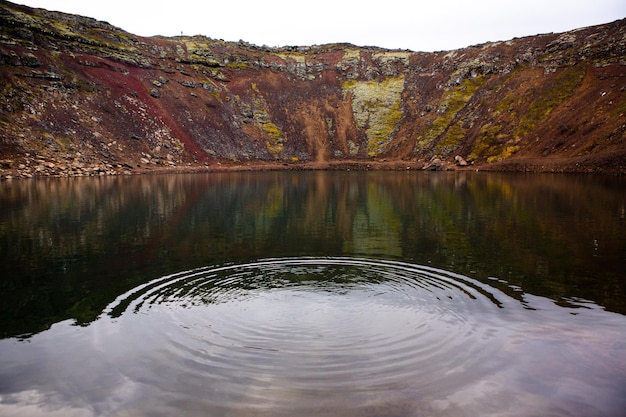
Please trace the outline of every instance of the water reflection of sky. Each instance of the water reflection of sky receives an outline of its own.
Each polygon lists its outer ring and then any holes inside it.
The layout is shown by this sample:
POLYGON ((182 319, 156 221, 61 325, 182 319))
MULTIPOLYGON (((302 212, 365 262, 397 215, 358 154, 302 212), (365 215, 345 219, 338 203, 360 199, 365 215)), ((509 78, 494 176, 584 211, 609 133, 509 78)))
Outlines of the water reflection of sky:
POLYGON ((525 294, 523 303, 494 288, 462 276, 435 269, 401 263, 352 258, 284 258, 255 263, 195 270, 158 279, 119 296, 98 320, 81 328, 66 320, 26 340, 0 339, 0 415, 173 415, 185 410, 189 415, 222 415, 252 412, 268 415, 374 415, 412 415, 417 411, 442 416, 515 414, 526 416, 544 414, 613 416, 626 406, 624 382, 626 378, 626 321, 622 315, 606 312, 589 302, 581 309, 559 307, 550 299, 525 294))

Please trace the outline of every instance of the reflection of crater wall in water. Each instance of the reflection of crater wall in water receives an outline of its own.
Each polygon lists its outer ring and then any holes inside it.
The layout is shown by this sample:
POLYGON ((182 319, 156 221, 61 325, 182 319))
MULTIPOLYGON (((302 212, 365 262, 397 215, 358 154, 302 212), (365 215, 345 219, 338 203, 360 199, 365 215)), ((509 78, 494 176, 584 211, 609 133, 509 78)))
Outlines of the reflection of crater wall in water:
POLYGON ((554 298, 575 296, 590 299, 615 311, 625 311, 622 280, 625 246, 623 180, 570 177, 469 174, 361 173, 282 173, 277 172, 86 179, 4 183, 0 201, 0 238, 2 290, 2 336, 38 331, 61 319, 74 318, 83 323, 93 320, 116 295, 153 277, 208 264, 272 257, 312 255, 319 256, 356 255, 409 260, 421 264, 441 267, 483 280, 493 276, 522 287, 525 291, 554 298))

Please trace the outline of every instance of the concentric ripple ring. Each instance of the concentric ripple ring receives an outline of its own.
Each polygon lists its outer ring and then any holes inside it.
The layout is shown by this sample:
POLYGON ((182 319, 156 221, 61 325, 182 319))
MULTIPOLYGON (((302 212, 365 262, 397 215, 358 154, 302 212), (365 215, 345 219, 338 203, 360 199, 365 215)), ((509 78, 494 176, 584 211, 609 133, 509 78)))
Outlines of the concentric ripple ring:
POLYGON ((425 395, 440 385, 463 384, 485 370, 484 361, 489 357, 494 366, 493 354, 500 349, 506 336, 503 326, 503 305, 511 301, 505 294, 470 278, 434 268, 393 261, 335 257, 269 259, 248 263, 199 268, 156 279, 119 296, 105 311, 112 323, 107 334, 100 334, 101 342, 119 339, 124 348, 105 350, 130 380, 169 390, 196 392, 198 384, 202 384, 207 409, 226 411, 232 409, 267 407, 294 410, 294 403, 309 410, 319 406, 320 395, 325 399, 325 408, 348 398, 355 404, 380 395, 392 396, 409 390, 425 395))

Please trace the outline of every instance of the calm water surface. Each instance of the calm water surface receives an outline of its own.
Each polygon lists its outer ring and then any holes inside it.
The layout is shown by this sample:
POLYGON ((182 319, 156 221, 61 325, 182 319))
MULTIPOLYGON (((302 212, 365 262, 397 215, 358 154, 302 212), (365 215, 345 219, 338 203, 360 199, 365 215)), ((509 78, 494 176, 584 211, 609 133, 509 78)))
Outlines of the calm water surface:
POLYGON ((0 416, 623 416, 626 404, 626 180, 620 178, 466 173, 362 172, 269 172, 0 182, 0 416))

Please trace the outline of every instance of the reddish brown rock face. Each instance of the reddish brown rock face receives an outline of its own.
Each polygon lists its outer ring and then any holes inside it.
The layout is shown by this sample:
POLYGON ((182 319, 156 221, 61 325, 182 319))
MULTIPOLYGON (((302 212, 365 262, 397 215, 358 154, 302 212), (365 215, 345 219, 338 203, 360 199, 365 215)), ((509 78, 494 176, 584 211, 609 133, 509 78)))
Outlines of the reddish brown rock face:
POLYGON ((244 43, 232 43, 201 37, 141 38, 92 19, 24 7, 2 1, 0 15, 0 176, 101 175, 160 170, 222 169, 233 167, 315 168, 352 167, 419 169, 433 166, 432 161, 438 159, 437 168, 601 172, 626 172, 626 20, 561 34, 549 34, 469 47, 449 52, 426 53, 366 48, 343 44, 304 47, 262 48, 244 43))

